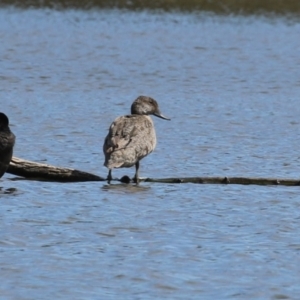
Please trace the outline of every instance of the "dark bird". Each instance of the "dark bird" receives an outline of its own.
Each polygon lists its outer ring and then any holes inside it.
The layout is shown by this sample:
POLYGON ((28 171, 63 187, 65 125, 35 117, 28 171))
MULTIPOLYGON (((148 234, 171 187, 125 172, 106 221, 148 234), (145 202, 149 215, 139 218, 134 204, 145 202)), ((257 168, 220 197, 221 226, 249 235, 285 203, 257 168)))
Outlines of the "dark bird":
POLYGON ((13 149, 15 142, 15 136, 11 131, 9 127, 9 120, 7 116, 4 113, 0 112, 0 179, 6 171, 10 163, 13 153, 13 149))

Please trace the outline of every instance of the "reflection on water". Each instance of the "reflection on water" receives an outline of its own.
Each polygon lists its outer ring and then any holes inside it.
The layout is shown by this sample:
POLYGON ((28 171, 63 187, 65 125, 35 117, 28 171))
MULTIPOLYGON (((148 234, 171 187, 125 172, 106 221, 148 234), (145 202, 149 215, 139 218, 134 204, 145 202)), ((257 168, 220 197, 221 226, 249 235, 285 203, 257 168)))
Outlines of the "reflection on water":
POLYGON ((16 194, 18 190, 16 189, 18 188, 8 188, 4 189, 4 188, 0 186, 0 196, 3 195, 12 194, 16 194))
POLYGON ((151 190, 151 186, 147 186, 146 184, 142 184, 138 185, 134 184, 120 183, 116 184, 112 183, 113 184, 105 184, 102 186, 102 190, 108 192, 114 192, 114 194, 122 194, 126 193, 129 194, 140 193, 149 191, 150 188, 151 190))
MULTIPOLYGON (((8 114, 17 140, 14 154, 21 158, 88 171, 105 177, 108 171, 103 165, 102 144, 112 119, 129 112, 132 101, 142 93, 158 99, 162 110, 173 119, 169 127, 154 118, 158 141, 157 149, 141 162, 141 175, 153 178, 199 176, 299 177, 300 163, 299 147, 300 43, 299 35, 300 25, 296 20, 289 22, 284 18, 221 16, 202 14, 121 11, 117 10, 63 10, 35 9, 21 10, 10 8, 0 10, 0 92, 1 110, 8 114)), ((63 183, 16 180, 7 173, 0 181, 0 207, 1 229, 0 237, 1 299, 252 299, 298 299, 300 294, 299 275, 299 231, 300 209, 299 187, 272 187, 252 186, 142 183, 138 186, 113 182, 112 186, 104 182, 63 183)), ((133 176, 134 168, 116 171, 119 178, 125 173, 133 176)))

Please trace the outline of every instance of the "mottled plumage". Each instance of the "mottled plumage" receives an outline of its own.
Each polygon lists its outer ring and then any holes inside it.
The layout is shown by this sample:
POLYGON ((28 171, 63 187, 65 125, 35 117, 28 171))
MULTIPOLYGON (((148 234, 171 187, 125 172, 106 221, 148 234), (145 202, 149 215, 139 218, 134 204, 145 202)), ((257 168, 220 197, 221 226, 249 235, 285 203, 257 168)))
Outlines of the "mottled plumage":
POLYGON ((6 171, 8 167, 12 157, 13 152, 13 148, 15 141, 15 135, 10 131, 8 118, 5 114, 0 112, 0 179, 6 171))
POLYGON ((131 115, 121 116, 114 120, 109 129, 108 135, 106 136, 103 147, 103 151, 105 156, 105 160, 104 164, 109 170, 108 179, 109 183, 112 178, 111 171, 114 168, 119 168, 136 166, 136 171, 134 179, 138 184, 138 177, 139 161, 153 151, 156 145, 156 137, 154 125, 152 119, 148 115, 154 115, 163 119, 170 120, 161 114, 157 103, 154 99, 144 96, 139 96, 133 103, 131 107, 131 115))

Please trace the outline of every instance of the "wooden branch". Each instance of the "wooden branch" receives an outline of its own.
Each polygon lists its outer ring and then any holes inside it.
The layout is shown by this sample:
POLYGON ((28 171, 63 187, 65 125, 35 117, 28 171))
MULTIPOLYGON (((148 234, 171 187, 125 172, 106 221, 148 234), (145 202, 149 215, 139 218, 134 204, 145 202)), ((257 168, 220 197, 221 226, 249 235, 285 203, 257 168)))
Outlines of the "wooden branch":
POLYGON ((8 169, 6 172, 17 176, 26 177, 27 179, 44 181, 67 182, 73 182, 96 181, 104 181, 105 179, 99 176, 89 173, 73 169, 57 167, 45 164, 38 163, 21 159, 14 156, 11 161, 8 169))
POLYGON ((159 179, 151 178, 140 179, 140 181, 150 182, 167 183, 187 183, 210 184, 232 184, 253 185, 272 185, 295 186, 300 186, 300 179, 287 179, 265 178, 258 178, 236 177, 187 177, 185 178, 163 178, 159 179))
MULTIPOLYGON (((13 157, 7 172, 19 176, 27 178, 27 179, 44 181, 67 182, 101 181, 106 181, 106 179, 102 177, 89 173, 73 169, 57 167, 25 160, 15 157, 13 157)), ((254 185, 272 185, 295 186, 300 186, 300 179, 287 179, 265 178, 229 177, 188 177, 182 178, 178 177, 176 178, 140 178, 140 182, 167 183, 173 184, 176 183, 184 183, 207 184, 231 184, 254 185)), ((115 181, 120 181, 124 183, 129 183, 133 181, 128 176, 124 176, 120 179, 112 179, 115 181)))

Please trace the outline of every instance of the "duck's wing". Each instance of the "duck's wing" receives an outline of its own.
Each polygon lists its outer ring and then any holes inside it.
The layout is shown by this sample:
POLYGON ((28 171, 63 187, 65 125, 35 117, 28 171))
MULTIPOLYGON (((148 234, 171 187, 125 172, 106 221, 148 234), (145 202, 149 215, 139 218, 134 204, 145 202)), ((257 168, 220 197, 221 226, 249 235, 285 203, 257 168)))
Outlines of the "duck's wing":
POLYGON ((122 116, 116 119, 111 125, 109 129, 108 135, 106 136, 105 141, 103 146, 103 150, 105 154, 111 153, 118 150, 125 149, 131 142, 133 137, 137 135, 137 128, 135 124, 135 119, 139 116, 130 115, 122 116))

